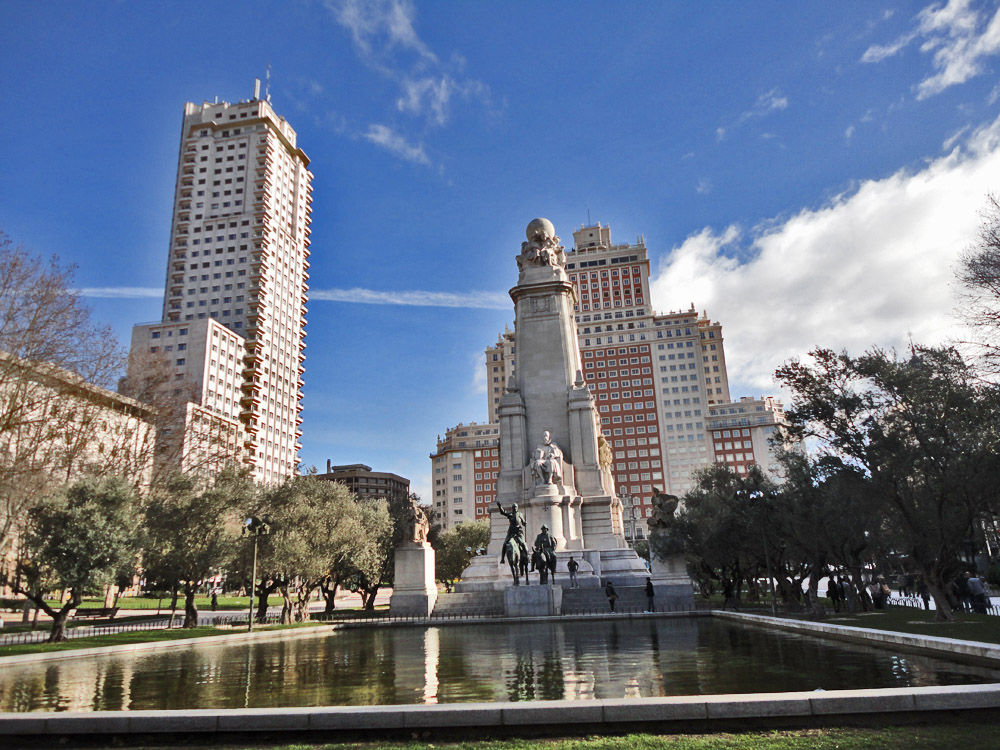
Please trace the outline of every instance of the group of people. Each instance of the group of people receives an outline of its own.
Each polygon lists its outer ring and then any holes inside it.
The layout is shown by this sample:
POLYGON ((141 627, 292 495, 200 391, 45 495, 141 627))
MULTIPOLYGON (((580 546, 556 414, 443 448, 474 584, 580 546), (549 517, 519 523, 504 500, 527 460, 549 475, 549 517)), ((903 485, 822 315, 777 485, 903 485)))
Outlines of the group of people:
MULTIPOLYGON (((949 606, 954 610, 986 614, 990 601, 988 588, 985 582, 977 575, 967 572, 955 576, 946 583, 944 592, 947 597, 949 606)), ((826 594, 836 612, 840 612, 842 605, 852 612, 856 610, 855 589, 848 576, 830 576, 826 594)), ((895 583, 901 597, 915 596, 921 598, 925 611, 930 609, 931 593, 926 581, 922 575, 913 576, 901 574, 896 579, 895 583)), ((892 592, 884 576, 879 575, 874 577, 865 588, 876 610, 886 608, 892 592)))
POLYGON ((978 576, 969 572, 955 576, 946 584, 945 591, 949 604, 953 610, 957 610, 982 614, 986 614, 988 609, 991 605, 987 584, 978 576))

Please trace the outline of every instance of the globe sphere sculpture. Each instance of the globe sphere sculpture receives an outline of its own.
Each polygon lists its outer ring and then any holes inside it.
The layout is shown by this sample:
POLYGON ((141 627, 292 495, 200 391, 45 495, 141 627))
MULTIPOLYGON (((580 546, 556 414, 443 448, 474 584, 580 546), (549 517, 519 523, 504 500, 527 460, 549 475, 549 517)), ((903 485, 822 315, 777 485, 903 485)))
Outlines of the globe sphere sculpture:
POLYGON ((543 218, 536 218, 529 223, 526 230, 526 236, 529 241, 535 241, 544 242, 544 240, 555 237, 555 228, 550 220, 543 218))

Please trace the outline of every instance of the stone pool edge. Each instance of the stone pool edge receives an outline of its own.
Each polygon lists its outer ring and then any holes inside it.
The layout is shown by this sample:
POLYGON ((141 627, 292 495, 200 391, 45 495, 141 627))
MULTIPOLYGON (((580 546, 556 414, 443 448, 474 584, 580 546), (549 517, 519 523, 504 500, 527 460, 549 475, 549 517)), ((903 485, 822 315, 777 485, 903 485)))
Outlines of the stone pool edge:
POLYGON ((959 657, 963 659, 993 665, 1000 665, 1000 645, 983 642, 871 629, 823 622, 792 620, 770 616, 727 611, 711 610, 712 617, 756 624, 780 630, 815 635, 830 639, 873 645, 883 644, 897 646, 935 656, 946 655, 951 658, 959 657))
MULTIPOLYGON (((654 698, 385 706, 297 707, 293 708, 118 711, 66 713, 0 713, 0 735, 10 742, 19 738, 30 745, 40 737, 157 736, 256 736, 279 732, 319 738, 329 730, 363 737, 438 734, 462 736, 464 732, 492 730, 494 736, 571 734, 588 731, 625 732, 658 730, 703 732, 760 728, 950 721, 971 716, 989 720, 1000 720, 1000 683, 972 685, 684 696, 654 698)), ((788 620, 761 615, 713 610, 696 614, 870 645, 880 643, 939 654, 945 653, 1000 664, 1000 646, 972 641, 873 630, 844 625, 788 620)), ((313 628, 236 634, 1 658, 0 666, 22 661, 179 646, 325 634, 330 626, 313 628)), ((504 618, 510 621, 535 621, 540 618, 504 618)), ((396 625, 430 624, 418 621, 396 625)), ((598 619, 625 618, 602 615, 598 619)), ((446 624, 463 624, 460 619, 446 624)))
POLYGON ((976 685, 698 696, 605 700, 586 700, 387 706, 259 709, 220 709, 44 714, 0 714, 0 735, 9 738, 124 736, 157 735, 212 736, 222 734, 301 733, 316 736, 329 732, 381 735, 421 736, 425 733, 488 732, 488 737, 515 734, 573 734, 584 730, 622 733, 655 729, 704 731, 761 726, 809 726, 894 721, 899 722, 959 719, 971 712, 982 720, 1000 715, 1000 684, 976 685))

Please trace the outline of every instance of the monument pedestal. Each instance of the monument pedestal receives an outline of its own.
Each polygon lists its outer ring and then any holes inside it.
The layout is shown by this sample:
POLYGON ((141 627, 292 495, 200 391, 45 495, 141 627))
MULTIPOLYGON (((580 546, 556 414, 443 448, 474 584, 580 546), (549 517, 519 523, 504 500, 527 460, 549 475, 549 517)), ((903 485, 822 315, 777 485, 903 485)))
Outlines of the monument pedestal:
POLYGON ((561 614, 562 596, 562 587, 547 584, 534 586, 510 586, 504 590, 505 613, 509 617, 533 617, 555 615, 561 614))
POLYGON ((429 543, 421 542, 407 544, 396 549, 395 564, 395 583, 389 606, 392 615, 415 616, 427 617, 431 614, 437 599, 437 590, 435 582, 435 552, 429 543))
POLYGON ((686 565, 683 555, 677 554, 662 558, 653 551, 651 546, 651 577, 658 603, 663 603, 671 607, 694 607, 693 585, 690 577, 687 572, 686 565))

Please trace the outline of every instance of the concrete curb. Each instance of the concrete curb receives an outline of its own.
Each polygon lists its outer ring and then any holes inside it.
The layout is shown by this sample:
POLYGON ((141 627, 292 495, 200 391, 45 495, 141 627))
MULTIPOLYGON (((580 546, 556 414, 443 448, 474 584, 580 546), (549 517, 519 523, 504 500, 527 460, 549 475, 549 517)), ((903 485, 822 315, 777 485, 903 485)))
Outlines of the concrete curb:
POLYGON ((328 623, 319 623, 311 627, 237 633, 158 641, 154 641, 99 647, 84 648, 0 657, 0 668, 21 664, 60 659, 78 658, 114 654, 185 647, 202 644, 224 645, 259 640, 267 640, 284 637, 312 637, 329 634, 331 627, 328 623))
POLYGON ((949 638, 867 629, 853 626, 792 620, 762 615, 726 611, 712 610, 711 615, 715 617, 760 625, 770 628, 819 636, 828 639, 869 644, 886 644, 939 656, 944 655, 952 659, 958 657, 964 660, 993 665, 1000 664, 1000 645, 949 638))
POLYGON ((478 731, 494 729, 496 734, 574 732, 584 727, 595 727, 612 732, 626 732, 648 727, 678 725, 706 730, 721 721, 765 720, 783 725, 851 722, 867 717, 932 720, 934 712, 953 712, 1000 710, 1000 684, 985 685, 672 697, 612 700, 585 700, 385 706, 64 713, 0 713, 0 736, 11 737, 172 734, 193 736, 226 733, 256 734, 269 732, 316 733, 327 731, 345 731, 366 734, 390 734, 408 730, 460 731, 473 726, 478 731))

